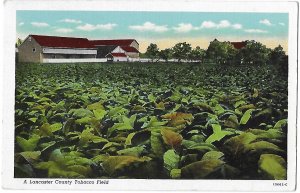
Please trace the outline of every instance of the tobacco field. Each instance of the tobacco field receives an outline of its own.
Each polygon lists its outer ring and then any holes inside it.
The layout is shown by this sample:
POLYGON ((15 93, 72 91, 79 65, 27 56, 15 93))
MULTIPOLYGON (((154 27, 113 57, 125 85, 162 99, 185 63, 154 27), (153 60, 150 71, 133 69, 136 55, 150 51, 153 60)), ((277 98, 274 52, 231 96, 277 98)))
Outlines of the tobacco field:
POLYGON ((104 63, 101 64, 16 64, 15 116, 15 178, 94 178, 135 179, 232 179, 282 180, 287 178, 287 153, 288 81, 274 66, 233 66, 206 64, 104 63))

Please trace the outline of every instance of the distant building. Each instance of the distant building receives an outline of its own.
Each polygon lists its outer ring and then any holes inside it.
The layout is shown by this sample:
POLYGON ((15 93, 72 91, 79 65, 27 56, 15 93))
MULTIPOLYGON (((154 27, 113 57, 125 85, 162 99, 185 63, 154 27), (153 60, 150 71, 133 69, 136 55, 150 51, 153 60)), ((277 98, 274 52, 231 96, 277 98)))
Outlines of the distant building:
POLYGON ((247 42, 245 41, 241 41, 243 42, 229 42, 235 47, 233 48, 240 49, 244 48, 247 44, 247 42))
POLYGON ((108 61, 134 61, 138 59, 139 59, 139 46, 138 42, 134 39, 117 39, 113 40, 90 40, 91 44, 93 44, 96 48, 97 46, 97 58, 102 58, 106 57, 108 61))
POLYGON ((133 39, 105 40, 89 40, 85 38, 63 37, 53 36, 29 35, 24 41, 18 48, 18 62, 43 63, 56 63, 95 62, 118 61, 139 61, 139 45, 137 41, 133 39))

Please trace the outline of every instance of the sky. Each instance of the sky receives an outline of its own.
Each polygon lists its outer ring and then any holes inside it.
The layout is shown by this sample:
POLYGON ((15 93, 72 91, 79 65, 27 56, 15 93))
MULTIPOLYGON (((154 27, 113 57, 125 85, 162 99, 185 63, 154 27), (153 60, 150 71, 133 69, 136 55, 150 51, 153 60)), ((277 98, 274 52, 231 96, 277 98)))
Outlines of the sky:
POLYGON ((84 37, 90 39, 118 39, 129 38, 136 39, 139 43, 141 52, 144 52, 150 43, 156 43, 160 49, 170 48, 179 42, 185 42, 189 43, 194 47, 199 46, 205 50, 208 46, 210 41, 216 38, 221 41, 234 41, 255 40, 261 42, 271 49, 281 44, 286 52, 288 45, 288 13, 262 13, 200 12, 164 12, 102 11, 41 11, 23 10, 17 12, 16 30, 18 38, 25 39, 29 34, 58 36, 75 37, 84 37))

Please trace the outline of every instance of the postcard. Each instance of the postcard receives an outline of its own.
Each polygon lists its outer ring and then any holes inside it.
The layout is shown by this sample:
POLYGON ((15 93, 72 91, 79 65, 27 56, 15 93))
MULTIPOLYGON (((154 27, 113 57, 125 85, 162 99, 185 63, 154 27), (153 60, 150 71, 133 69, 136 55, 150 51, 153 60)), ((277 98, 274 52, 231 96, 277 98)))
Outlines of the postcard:
POLYGON ((296 187, 296 125, 298 3, 286 1, 262 2, 232 1, 134 1, 51 1, 33 0, 25 1, 13 0, 5 2, 5 50, 6 64, 4 68, 6 82, 4 88, 5 94, 3 98, 5 111, 3 122, 4 148, 3 187, 10 189, 68 189, 99 190, 190 190, 293 191, 296 187))

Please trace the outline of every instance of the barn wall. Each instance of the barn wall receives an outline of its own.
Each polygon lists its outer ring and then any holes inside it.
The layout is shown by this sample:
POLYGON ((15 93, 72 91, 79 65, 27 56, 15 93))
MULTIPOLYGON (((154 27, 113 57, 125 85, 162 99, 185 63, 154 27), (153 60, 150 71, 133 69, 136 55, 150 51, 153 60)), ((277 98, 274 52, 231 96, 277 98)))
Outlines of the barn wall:
POLYGON ((107 62, 107 59, 105 58, 67 58, 69 59, 63 58, 44 58, 43 61, 43 63, 81 63, 83 62, 88 63, 92 63, 107 62))
POLYGON ((115 48, 111 53, 125 53, 125 51, 119 46, 115 48))
POLYGON ((132 47, 137 48, 135 49, 139 50, 139 44, 135 41, 134 41, 129 45, 132 47))
POLYGON ((18 48, 18 61, 21 62, 25 62, 40 63, 42 58, 41 54, 42 52, 42 48, 34 39, 29 36, 29 37, 25 39, 25 40, 18 48), (35 49, 35 52, 32 50, 35 49))
POLYGON ((127 61, 127 57, 114 57, 113 60, 115 62, 123 62, 127 61))
POLYGON ((44 55, 43 53, 43 58, 50 59, 72 59, 76 58, 74 59, 79 58, 96 58, 96 55, 94 54, 57 54, 49 53, 45 53, 44 55))
POLYGON ((61 54, 83 54, 94 55, 92 54, 96 55, 97 54, 97 50, 95 49, 80 49, 72 48, 74 49, 67 48, 61 49, 63 48, 43 48, 43 53, 61 54))
POLYGON ((133 52, 127 52, 126 55, 132 58, 139 58, 139 53, 133 52))

